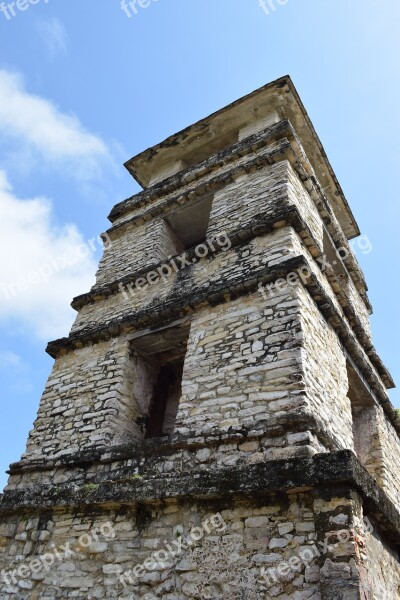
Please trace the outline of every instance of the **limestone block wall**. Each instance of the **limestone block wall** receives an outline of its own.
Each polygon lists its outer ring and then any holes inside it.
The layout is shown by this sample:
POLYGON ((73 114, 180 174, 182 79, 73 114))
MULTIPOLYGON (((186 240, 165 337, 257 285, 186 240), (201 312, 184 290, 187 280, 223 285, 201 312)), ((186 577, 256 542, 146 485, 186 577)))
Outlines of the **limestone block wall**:
POLYGON ((370 315, 352 280, 349 278, 345 284, 345 291, 351 304, 355 309, 356 314, 361 323, 362 328, 364 333, 367 335, 370 340, 372 339, 371 328, 370 315))
POLYGON ((293 169, 288 161, 284 160, 275 164, 242 176, 216 193, 214 197, 208 232, 209 236, 217 234, 221 229, 229 233, 247 225, 261 215, 263 219, 272 218, 280 210, 291 207, 296 207, 311 230, 316 244, 321 250, 323 237, 322 220, 315 205, 305 190, 293 169))
POLYGON ((122 337, 85 347, 60 357, 56 361, 42 397, 34 429, 30 433, 26 452, 23 458, 35 458, 46 456, 68 455, 92 446, 106 446, 111 442, 116 444, 130 441, 141 434, 137 421, 147 409, 146 403, 147 399, 139 383, 143 377, 143 367, 139 358, 132 355, 128 341, 122 337))
POLYGON ((114 236, 100 262, 96 278, 96 285, 108 284, 113 281, 134 273, 153 263, 157 264, 171 255, 179 254, 183 250, 182 246, 171 229, 164 220, 158 219, 139 225, 130 225, 117 235, 114 236))
MULTIPOLYGON (((296 207, 311 231, 312 237, 305 230, 299 232, 313 253, 322 253, 323 226, 321 217, 314 203, 297 175, 288 161, 281 161, 276 164, 240 177, 235 182, 215 193, 208 231, 208 236, 218 235, 225 230, 228 235, 250 224, 255 217, 262 215, 263 220, 270 214, 270 218, 279 220, 278 213, 282 208, 296 207)), ((138 264, 129 260, 130 249, 137 244, 147 247, 147 252, 157 255, 153 247, 165 235, 172 245, 163 244, 164 250, 158 253, 160 260, 166 258, 168 252, 175 254, 178 250, 171 231, 162 219, 142 226, 130 226, 127 231, 119 231, 114 246, 107 251, 104 264, 100 269, 98 283, 102 279, 114 282, 120 275, 132 273, 133 284, 138 264), (152 223, 162 228, 157 236, 144 236, 144 230, 152 223), (122 257, 120 267, 114 264, 116 256, 122 257), (175 253, 173 247, 175 243, 175 253)), ((370 340, 369 314, 364 302, 350 277, 342 286, 341 297, 349 303, 359 322, 365 336, 370 340)), ((165 290, 171 290, 177 279, 175 272, 168 279, 161 282, 161 286, 155 285, 148 287, 141 294, 135 289, 135 298, 129 303, 133 307, 137 306, 136 300, 142 299, 143 303, 150 304, 154 298, 166 299, 165 290)), ((96 313, 97 305, 89 305, 81 308, 73 331, 79 330, 81 324, 85 322, 87 313, 96 313)), ((302 244, 299 248, 299 254, 311 255, 302 244)), ((211 260, 207 260, 201 264, 212 272, 211 260)), ((102 306, 98 314, 107 318, 102 306)), ((354 318, 350 318, 350 324, 354 328, 354 318)), ((193 273, 197 274, 197 269, 193 269, 193 273)), ((184 290, 184 281, 180 282, 184 290)), ((117 293, 117 304, 120 299, 117 293)))
POLYGON ((378 423, 381 418, 379 414, 382 408, 374 403, 369 406, 353 406, 353 433, 355 450, 356 454, 360 461, 370 474, 374 476, 381 487, 385 483, 382 474, 384 462, 383 457, 381 440, 378 423))
MULTIPOLYGON (((329 267, 324 265, 324 261, 322 259, 317 263, 323 272, 324 278, 326 278, 336 271, 339 263, 344 270, 345 267, 343 258, 351 256, 352 260, 356 260, 352 252, 350 247, 338 244, 338 247, 333 249, 333 253, 332 258, 328 257, 328 249, 325 242, 326 235, 323 231, 323 223, 321 215, 315 205, 309 193, 305 188, 299 177, 288 163, 288 188, 290 201, 297 206, 301 208, 303 218, 309 227, 317 243, 317 247, 322 248, 322 254, 325 255, 329 267)), ((339 286, 342 287, 345 296, 354 310, 357 317, 361 323, 364 333, 371 339, 371 333, 370 316, 366 305, 348 272, 345 280, 340 280, 339 286)), ((302 252, 311 259, 310 250, 313 245, 309 243, 307 249, 303 247, 302 252)), ((299 231, 299 235, 304 241, 306 233, 299 231)), ((350 323, 354 328, 354 322, 350 323)))
POLYGON ((210 309, 202 309, 193 318, 184 369, 181 401, 177 417, 176 432, 201 436, 213 430, 246 429, 250 431, 263 423, 270 437, 264 442, 272 447, 264 450, 264 458, 279 458, 292 452, 308 452, 313 445, 313 436, 309 433, 299 434, 310 427, 301 419, 305 403, 300 354, 301 333, 300 328, 298 291, 294 288, 266 303, 258 292, 247 297, 210 309))
MULTIPOLYGON (((196 340, 203 330, 205 340, 189 344, 184 375, 193 414, 188 420, 184 401, 177 419, 177 431, 183 434, 191 428, 199 434, 212 429, 229 429, 233 424, 239 427, 272 417, 265 408, 268 403, 278 422, 285 411, 283 397, 289 396, 286 407, 293 403, 292 410, 302 405, 299 367, 299 351, 296 338, 299 334, 299 324, 296 315, 299 309, 295 291, 289 291, 266 304, 259 292, 231 303, 214 308, 206 308, 193 315, 192 340, 196 340), (212 372, 214 384, 204 381, 198 395, 193 396, 192 380, 199 384, 204 371, 212 372), (220 344, 207 343, 206 329, 211 336, 217 328, 220 344), (214 409, 218 404, 221 417, 216 420, 214 409), (199 351, 204 354, 197 365, 199 351)), ((106 341, 83 347, 57 358, 42 399, 34 429, 31 433, 24 457, 66 455, 95 445, 100 446, 133 442, 143 439, 140 423, 147 417, 155 375, 153 366, 134 354, 126 337, 122 336, 106 341)), ((214 272, 199 265, 196 277, 204 286, 213 277, 230 276, 234 271, 236 278, 241 276, 239 268, 248 273, 248 263, 257 260, 259 265, 276 263, 287 258, 294 247, 294 231, 288 227, 251 242, 253 251, 243 251, 241 258, 233 251, 219 254, 212 263, 214 272)), ((108 320, 102 303, 88 306, 100 323, 108 320)), ((113 297, 109 303, 110 316, 118 314, 118 304, 113 297)), ((284 436, 270 443, 283 448, 288 442, 284 436)), ((306 435, 303 440, 296 440, 294 444, 314 444, 306 435)), ((130 302, 120 299, 124 310, 131 311, 130 302)), ((172 285, 168 282, 162 292, 168 294, 172 285)), ((193 279, 188 283, 193 287, 193 279)))
POLYGON ((347 395, 349 385, 348 380, 345 355, 336 333, 326 321, 307 292, 303 287, 300 291, 301 303, 301 325, 304 343, 302 361, 306 386, 306 392, 311 412, 315 415, 320 424, 321 434, 327 434, 335 449, 354 448, 351 403, 347 395))
MULTIPOLYGON (((158 305, 161 310, 164 303, 171 302, 186 294, 192 295, 196 291, 202 289, 206 291, 211 285, 226 282, 231 285, 245 282, 249 275, 253 276, 286 259, 298 255, 297 249, 294 245, 296 235, 293 229, 289 227, 283 227, 272 234, 267 234, 254 239, 243 245, 238 250, 224 245, 227 250, 214 255, 210 254, 208 258, 199 260, 194 264, 185 265, 178 273, 172 268, 169 277, 159 278, 156 283, 141 288, 134 288, 133 294, 125 287, 125 293, 119 291, 103 300, 87 304, 80 309, 71 332, 76 332, 89 327, 95 327, 104 324, 117 317, 123 317, 144 309, 155 310, 158 305)), ((133 277, 132 283, 136 282, 133 277)))
POLYGON ((215 193, 209 221, 208 236, 214 235, 223 229, 229 234, 250 222, 258 215, 262 214, 266 217, 276 212, 278 201, 283 208, 288 206, 287 190, 286 189, 287 167, 286 160, 247 174, 240 175, 234 182, 227 185, 215 193))
MULTIPOLYGON (((266 301, 259 291, 224 305, 202 308, 193 314, 192 333, 184 375, 184 391, 177 422, 177 431, 185 436, 189 431, 199 436, 213 431, 257 427, 260 437, 241 450, 234 458, 228 458, 229 445, 220 451, 211 450, 203 463, 204 452, 199 464, 211 464, 213 460, 261 460, 284 457, 303 452, 324 452, 331 448, 353 448, 351 404, 347 397, 347 378, 344 355, 337 337, 307 292, 301 287, 287 286, 281 293, 275 285, 272 295, 266 301), (291 375, 280 379, 282 363, 291 375), (296 341, 290 340, 289 329, 296 330, 296 341)), ((46 389, 39 412, 38 429, 31 433, 26 457, 66 454, 95 445, 128 443, 142 439, 141 423, 146 418, 151 391, 151 367, 133 355, 123 337, 80 349, 58 358, 46 389), (60 424, 57 415, 63 416, 66 427, 60 424)), ((187 267, 184 273, 172 273, 168 279, 126 298, 121 293, 81 308, 73 330, 105 324, 117 316, 128 315, 137 310, 157 311, 168 298, 173 302, 178 280, 180 293, 191 293, 222 281, 246 283, 246 277, 302 254, 312 263, 312 259, 293 227, 282 227, 272 233, 257 237, 238 248, 233 248, 187 267)), ((398 475, 392 465, 389 450, 384 456, 378 440, 375 472, 381 482, 381 472, 397 481, 398 475)), ((324 274, 314 265, 313 270, 340 314, 345 316, 324 274)), ((188 453, 189 463, 198 464, 194 454, 188 453)), ((384 425, 397 437, 390 423, 384 425)), ((177 465, 182 457, 178 452, 177 465)))
POLYGON ((399 596, 400 568, 393 548, 383 541, 378 525, 365 513, 359 496, 350 489, 331 489, 272 493, 253 497, 217 498, 199 501, 194 498, 179 500, 172 499, 145 504, 126 503, 120 507, 93 505, 41 512, 13 513, 4 518, 0 526, 0 597, 4 600, 19 598, 24 600, 80 598, 96 599, 135 598, 142 600, 203 600, 208 597, 217 600, 271 600, 330 600, 334 598, 394 600, 399 596))
POLYGON ((374 520, 374 515, 368 512, 360 496, 353 490, 344 491, 338 487, 323 490, 321 496, 317 497, 314 504, 314 512, 318 544, 322 551, 320 575, 321 593, 323 599, 332 600, 336 599, 365 600, 389 600, 399 598, 400 566, 395 548, 383 540, 382 531, 378 522, 374 520))
POLYGON ((388 544, 375 526, 373 530, 367 533, 365 546, 366 564, 366 568, 371 582, 372 594, 372 598, 382 600, 390 600, 400 598, 400 580, 399 557, 398 548, 388 544))
MULTIPOLYGON (((36 514, 11 516, 0 527, 0 562, 3 578, 0 587, 1 600, 20 598, 62 600, 69 598, 103 599, 126 598, 177 600, 202 600, 210 597, 214 600, 258 600, 272 598, 284 600, 328 600, 333 592, 359 586, 359 572, 363 565, 356 549, 364 543, 361 530, 358 538, 350 532, 347 545, 337 537, 337 530, 347 530, 352 527, 352 502, 338 497, 328 502, 316 499, 311 492, 266 497, 262 500, 198 502, 194 500, 184 504, 172 501, 152 505, 127 506, 116 509, 100 509, 48 512, 39 518, 36 514), (339 574, 348 571, 343 581, 335 581, 339 574), (47 566, 40 568, 42 556, 47 556, 47 566), (22 576, 14 572, 22 567, 22 576), (330 567, 334 559, 335 569, 330 567)), ((393 565, 394 573, 398 572, 398 565, 393 565)))
POLYGON ((290 163, 286 162, 287 170, 286 174, 287 180, 287 188, 289 201, 298 208, 304 221, 310 229, 316 244, 317 248, 323 251, 323 240, 324 236, 323 231, 323 222, 320 214, 315 204, 298 175, 294 170, 290 163))
POLYGON ((388 420, 381 406, 377 411, 377 426, 379 434, 379 447, 374 449, 375 458, 377 465, 377 471, 382 487, 398 508, 400 510, 400 439, 392 424, 388 420))
MULTIPOLYGON (((193 314, 192 332, 184 374, 184 393, 177 422, 177 431, 183 434, 193 430, 198 436, 213 429, 246 426, 265 420, 268 424, 267 431, 275 431, 271 440, 264 442, 266 450, 265 457, 278 457, 301 451, 298 445, 324 452, 328 447, 353 448, 351 406, 347 396, 347 378, 344 355, 337 337, 305 290, 300 286, 287 286, 281 293, 276 285, 266 300, 259 291, 224 305, 202 308, 193 314), (280 421, 288 415, 286 409, 273 394, 281 394, 283 399, 289 396, 290 414, 296 412, 293 396, 302 415, 307 414, 308 426, 295 420, 300 427, 289 437, 291 424, 288 418, 285 432, 280 421), (291 370, 290 377, 279 378, 282 368, 291 370), (315 438, 315 422, 319 422, 319 436, 315 438), (303 368, 308 379, 302 382, 303 368), (292 339, 290 329, 294 331, 297 338, 292 339), (212 379, 202 382, 203 375, 212 379)), ((85 364, 92 353, 103 344, 79 350, 57 360, 55 371, 61 370, 61 380, 49 385, 45 392, 40 434, 33 432, 28 451, 38 450, 40 440, 45 454, 57 453, 63 446, 70 448, 72 426, 81 444, 136 441, 143 436, 137 421, 146 416, 146 406, 152 390, 139 387, 136 396, 132 393, 136 372, 143 383, 143 369, 150 368, 127 357, 128 347, 123 337, 112 343, 123 350, 117 386, 125 382, 126 388, 115 406, 109 401, 105 412, 98 414, 96 423, 79 419, 79 411, 88 406, 96 406, 97 384, 91 377, 101 377, 95 367, 94 373, 82 375, 75 362, 85 364), (53 409, 48 406, 62 399, 62 413, 68 420, 68 429, 59 436, 60 426, 54 431, 46 425, 53 409), (84 393, 77 402, 75 388, 80 384, 84 393), (59 389, 71 385, 76 386, 62 390, 60 398, 59 389), (64 372, 62 365, 69 365, 64 372)), ((122 293, 82 307, 73 330, 104 324, 117 316, 127 315, 144 308, 154 311, 173 295, 179 277, 179 292, 190 295, 195 290, 223 281, 245 284, 247 275, 284 262, 289 258, 303 254, 313 261, 292 227, 282 227, 272 233, 257 237, 239 248, 233 248, 187 267, 184 273, 172 273, 168 279, 126 298, 122 293)), ((324 275, 315 264, 314 270, 340 312, 341 307, 324 275)), ((84 414, 94 418, 91 410, 85 410, 84 414)))

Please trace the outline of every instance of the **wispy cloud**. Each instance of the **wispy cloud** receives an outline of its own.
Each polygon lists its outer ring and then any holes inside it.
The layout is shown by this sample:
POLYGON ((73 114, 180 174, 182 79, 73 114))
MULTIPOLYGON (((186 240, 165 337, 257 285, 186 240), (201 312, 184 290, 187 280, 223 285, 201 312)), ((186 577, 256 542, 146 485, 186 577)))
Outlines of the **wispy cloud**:
MULTIPOLYGON (((68 304, 72 297, 89 289, 93 283, 96 266, 95 256, 74 224, 56 225, 51 202, 44 198, 20 199, 15 196, 4 172, 0 170, 0 236, 1 242, 0 273, 0 324, 14 331, 20 329, 44 340, 65 335, 72 323, 75 313, 68 304), (78 253, 74 252, 78 248, 82 250, 78 253)), ((10 354, 7 361, 17 363, 10 354)))
POLYGON ((36 27, 39 36, 43 42, 50 58, 53 59, 58 55, 67 53, 67 34, 63 25, 59 19, 54 17, 50 19, 38 21, 36 27))
POLYGON ((53 102, 28 92, 25 88, 22 77, 13 71, 5 70, 0 70, 0 133, 10 142, 14 142, 12 153, 14 161, 19 157, 37 159, 39 154, 41 160, 63 170, 73 177, 88 181, 98 176, 104 163, 112 163, 108 147, 102 139, 86 130, 76 116, 62 112, 53 102))

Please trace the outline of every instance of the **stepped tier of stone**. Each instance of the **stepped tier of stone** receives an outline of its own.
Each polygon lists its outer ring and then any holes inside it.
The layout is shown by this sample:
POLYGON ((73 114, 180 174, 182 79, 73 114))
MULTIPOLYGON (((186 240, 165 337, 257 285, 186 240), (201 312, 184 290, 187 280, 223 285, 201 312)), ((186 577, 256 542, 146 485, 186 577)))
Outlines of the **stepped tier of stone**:
POLYGON ((350 243, 361 233, 292 81, 287 76, 238 101, 128 161, 125 165, 144 190, 113 207, 107 245, 92 289, 72 301, 78 315, 69 336, 47 345, 54 362, 23 457, 10 467, 10 479, 0 501, 0 599, 127 598, 178 600, 230 599, 331 600, 400 599, 399 543, 400 539, 400 423, 386 393, 395 384, 372 344, 369 318, 371 310, 366 283, 350 243), (196 529, 202 533, 196 541, 187 536, 196 529), (67 545, 77 552, 59 553, 67 545))

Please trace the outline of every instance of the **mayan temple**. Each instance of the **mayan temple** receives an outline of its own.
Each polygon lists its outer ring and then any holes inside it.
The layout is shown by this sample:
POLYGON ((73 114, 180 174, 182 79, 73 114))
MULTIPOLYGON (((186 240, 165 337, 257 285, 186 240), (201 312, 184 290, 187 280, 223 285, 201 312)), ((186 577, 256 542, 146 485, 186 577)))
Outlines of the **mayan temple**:
POLYGON ((8 484, 0 498, 0 600, 128 599, 155 600, 400 600, 400 423, 386 393, 395 384, 372 344, 369 316, 372 312, 365 280, 352 248, 363 238, 310 119, 289 77, 284 77, 250 94, 129 160, 125 166, 144 190, 112 208, 105 247, 93 288, 72 301, 77 316, 69 336, 49 343, 47 351, 55 359, 22 460, 10 465, 8 484))

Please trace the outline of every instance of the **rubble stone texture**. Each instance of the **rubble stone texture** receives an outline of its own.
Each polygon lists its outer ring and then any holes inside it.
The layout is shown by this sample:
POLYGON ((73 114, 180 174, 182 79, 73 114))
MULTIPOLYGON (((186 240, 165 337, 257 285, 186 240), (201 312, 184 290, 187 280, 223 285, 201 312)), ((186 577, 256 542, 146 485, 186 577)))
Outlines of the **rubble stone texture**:
POLYGON ((293 84, 287 76, 247 96, 128 161, 125 166, 145 189, 112 209, 106 247, 93 289, 72 301, 78 315, 68 338, 49 343, 48 352, 56 360, 40 403, 38 415, 21 460, 10 467, 8 484, 0 499, 0 600, 74 599, 257 600, 395 600, 400 598, 400 422, 386 394, 393 382, 372 345, 366 283, 349 242, 361 233, 293 84), (154 563, 153 555, 167 546, 181 549, 154 563), (169 431, 171 435, 148 437, 152 431, 169 431), (197 541, 186 542, 194 531, 201 532, 197 541))

